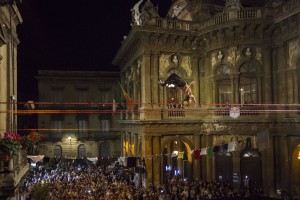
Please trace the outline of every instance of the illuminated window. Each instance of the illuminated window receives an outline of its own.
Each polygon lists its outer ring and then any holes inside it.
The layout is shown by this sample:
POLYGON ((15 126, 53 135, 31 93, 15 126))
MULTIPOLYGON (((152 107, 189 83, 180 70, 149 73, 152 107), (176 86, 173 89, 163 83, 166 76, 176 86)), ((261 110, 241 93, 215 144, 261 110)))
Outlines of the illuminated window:
POLYGON ((258 99, 257 92, 257 80, 256 65, 250 62, 243 64, 240 69, 239 85, 240 103, 243 104, 248 104, 257 103, 258 99))
POLYGON ((220 65, 216 70, 216 75, 217 83, 216 81, 217 93, 217 103, 222 104, 227 104, 232 102, 231 95, 232 97, 232 88, 230 76, 231 71, 230 68, 225 65, 220 65))

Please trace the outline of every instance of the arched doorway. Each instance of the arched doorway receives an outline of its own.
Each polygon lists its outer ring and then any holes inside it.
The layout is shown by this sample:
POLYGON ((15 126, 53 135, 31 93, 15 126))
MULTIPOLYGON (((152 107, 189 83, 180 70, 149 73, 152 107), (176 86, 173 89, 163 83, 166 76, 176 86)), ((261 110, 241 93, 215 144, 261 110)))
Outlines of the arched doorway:
POLYGON ((86 157, 86 148, 84 144, 80 144, 78 147, 78 158, 82 158, 86 157))
POLYGON ((232 157, 231 153, 228 152, 224 153, 220 152, 215 155, 215 168, 216 180, 220 181, 224 181, 232 183, 233 181, 233 166, 232 157))
MULTIPOLYGON (((294 150, 292 156, 292 177, 292 185, 296 186, 294 187, 296 188, 291 188, 292 190, 297 191, 299 192, 300 190, 300 144, 298 144, 296 148, 294 150)), ((299 195, 300 195, 300 194, 296 194, 299 195)))
POLYGON ((241 153, 241 159, 240 163, 241 171, 241 181, 242 186, 250 190, 257 186, 262 187, 261 159, 260 153, 257 150, 253 149, 244 149, 241 153))
POLYGON ((55 145, 54 148, 54 157, 58 157, 56 158, 62 157, 62 147, 59 145, 55 145))
POLYGON ((191 152, 191 148, 189 144, 181 138, 177 137, 178 138, 175 137, 170 140, 164 144, 163 149, 163 160, 162 164, 163 170, 163 182, 167 184, 168 180, 175 176, 179 175, 183 177, 186 181, 189 181, 193 179, 193 173, 191 152))

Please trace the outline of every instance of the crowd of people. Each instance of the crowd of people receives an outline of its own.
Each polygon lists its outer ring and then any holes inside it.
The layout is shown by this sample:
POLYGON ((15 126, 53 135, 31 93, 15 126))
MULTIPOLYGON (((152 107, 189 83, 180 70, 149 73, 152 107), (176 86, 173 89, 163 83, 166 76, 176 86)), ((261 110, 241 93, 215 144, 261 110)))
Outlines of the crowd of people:
POLYGON ((239 192, 234 191, 230 183, 222 182, 212 182, 198 181, 186 182, 180 175, 172 177, 166 184, 156 185, 151 185, 146 188, 142 186, 140 179, 134 178, 134 173, 130 174, 117 173, 113 168, 109 166, 107 161, 94 164, 86 160, 58 160, 51 164, 45 165, 41 164, 35 168, 31 169, 23 184, 22 193, 22 200, 37 199, 41 200, 45 199, 50 200, 136 200, 176 200, 187 199, 191 200, 206 199, 244 199, 254 197, 253 199, 263 199, 263 191, 259 188, 253 188, 250 193, 242 188, 239 192))

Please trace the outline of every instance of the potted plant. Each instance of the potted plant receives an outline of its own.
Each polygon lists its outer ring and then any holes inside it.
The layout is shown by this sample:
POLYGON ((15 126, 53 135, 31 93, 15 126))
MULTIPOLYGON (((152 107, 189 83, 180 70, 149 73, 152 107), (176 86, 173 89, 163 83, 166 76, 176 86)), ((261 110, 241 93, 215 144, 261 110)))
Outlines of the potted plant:
POLYGON ((13 155, 17 155, 21 147, 21 141, 22 139, 19 134, 17 134, 6 132, 5 134, 4 132, 4 137, 0 139, 0 151, 1 159, 6 161, 10 159, 13 155))
POLYGON ((22 148, 28 149, 32 152, 36 145, 36 142, 37 144, 39 140, 40 141, 43 136, 43 134, 41 134, 36 131, 32 130, 29 134, 22 136, 22 142, 21 140, 22 148))

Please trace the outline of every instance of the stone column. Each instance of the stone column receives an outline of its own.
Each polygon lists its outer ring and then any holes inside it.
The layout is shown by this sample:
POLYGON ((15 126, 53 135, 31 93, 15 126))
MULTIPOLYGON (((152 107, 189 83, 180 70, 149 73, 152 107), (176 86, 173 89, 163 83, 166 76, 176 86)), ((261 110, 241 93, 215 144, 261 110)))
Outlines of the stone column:
POLYGON ((205 81, 205 103, 206 105, 210 105, 211 103, 211 95, 210 97, 211 91, 210 78, 208 77, 210 69, 209 71, 209 68, 211 65, 208 58, 206 58, 204 62, 205 62, 205 69, 206 67, 205 72, 206 72, 205 81))
POLYGON ((122 151, 122 156, 125 157, 126 155, 126 132, 122 132, 121 135, 121 143, 122 147, 121 145, 122 151))
MULTIPOLYGON (((197 160, 193 159, 194 161, 193 171, 193 175, 195 180, 200 180, 200 159, 197 160)), ((200 145, 201 147, 200 143, 201 141, 200 139, 200 135, 196 134, 193 136, 194 142, 194 150, 200 150, 200 145)))
POLYGON ((289 173, 290 168, 289 165, 291 156, 289 156, 288 149, 289 149, 288 142, 288 136, 280 136, 282 137, 278 137, 279 141, 279 145, 276 145, 281 148, 278 148, 278 152, 279 151, 277 156, 275 157, 279 158, 279 171, 277 172, 279 175, 279 180, 278 178, 280 188, 284 188, 288 190, 290 189, 289 186, 290 181, 289 178, 290 178, 289 173))
POLYGON ((138 148, 139 140, 138 135, 136 132, 134 135, 134 156, 138 157, 136 156, 140 155, 140 152, 138 152, 138 148))
POLYGON ((161 156, 160 141, 160 137, 156 136, 154 137, 153 138, 153 181, 154 185, 158 185, 160 184, 161 176, 162 175, 161 172, 162 171, 161 166, 161 162, 162 158, 161 156))
POLYGON ((215 105, 216 99, 216 91, 217 89, 216 84, 216 80, 217 79, 213 78, 211 80, 211 103, 214 103, 215 105))
POLYGON ((234 96, 233 103, 236 104, 240 103, 239 100, 240 93, 238 81, 238 74, 234 74, 233 77, 233 88, 234 88, 232 92, 234 93, 234 96))
MULTIPOLYGON (((180 175, 184 176, 183 175, 183 171, 184 169, 183 166, 183 160, 182 158, 178 158, 177 156, 177 170, 179 170, 180 175)), ((178 156, 179 154, 179 153, 183 151, 182 143, 184 145, 180 139, 178 141, 178 156)))
MULTIPOLYGON (((207 181, 212 181, 214 180, 213 173, 214 168, 213 167, 213 158, 212 158, 207 155, 206 154, 207 161, 206 159, 207 173, 207 181)), ((211 135, 207 135, 206 138, 206 147, 212 147, 212 137, 211 135)))
POLYGON ((152 90, 150 82, 151 82, 151 79, 149 75, 151 74, 150 65, 150 51, 145 51, 143 57, 141 67, 141 98, 142 102, 141 110, 149 108, 151 108, 150 104, 151 102, 151 92, 152 90))
POLYGON ((235 101, 235 92, 234 81, 234 77, 232 76, 230 77, 231 85, 231 89, 232 93, 231 94, 231 98, 229 103, 234 103, 235 101))
POLYGON ((268 148, 262 152, 262 170, 263 186, 264 192, 267 194, 273 194, 275 190, 275 178, 274 176, 275 172, 275 168, 274 149, 274 140, 273 136, 270 135, 269 138, 269 148, 268 148))
POLYGON ((282 45, 278 48, 277 55, 277 64, 278 68, 277 75, 278 79, 277 83, 278 97, 278 102, 276 103, 286 103, 287 101, 287 97, 286 78, 286 61, 285 52, 285 48, 283 44, 280 44, 282 45))
POLYGON ((160 85, 158 84, 159 72, 159 61, 158 56, 160 55, 156 52, 151 55, 151 82, 150 82, 152 90, 151 89, 151 94, 153 106, 154 108, 158 108, 159 102, 159 89, 160 85))
POLYGON ((152 137, 150 136, 145 136, 144 139, 143 149, 144 153, 145 160, 146 174, 146 184, 147 188, 150 183, 153 184, 153 159, 152 154, 153 156, 152 147, 153 149, 152 137))
POLYGON ((199 91, 200 89, 199 96, 199 103, 201 104, 205 104, 205 70, 204 59, 201 58, 199 61, 200 74, 199 77, 199 91))
POLYGON ((196 104, 199 104, 200 106, 200 90, 199 92, 200 84, 199 70, 198 61, 198 57, 195 55, 193 55, 191 60, 192 76, 194 83, 192 87, 193 94, 195 98, 196 104))
POLYGON ((262 95, 260 94, 263 94, 262 90, 263 92, 262 87, 262 77, 258 77, 257 80, 258 88, 257 86, 258 90, 257 93, 259 94, 258 97, 258 103, 260 104, 264 103, 262 101, 262 95))
POLYGON ((294 97, 293 102, 299 102, 300 98, 299 100, 299 87, 300 87, 298 83, 299 83, 299 77, 300 79, 299 75, 299 71, 300 69, 296 69, 294 75, 293 73, 294 78, 293 85, 295 86, 294 89, 294 97))
POLYGON ((132 147, 132 142, 131 133, 128 132, 127 134, 128 142, 128 155, 129 157, 133 156, 132 147))
POLYGON ((262 95, 264 95, 264 103, 267 104, 271 104, 272 102, 272 90, 271 85, 272 87, 271 79, 272 75, 271 66, 271 50, 269 46, 265 48, 264 47, 263 60, 263 75, 264 79, 263 86, 264 87, 263 94, 259 94, 262 95))

